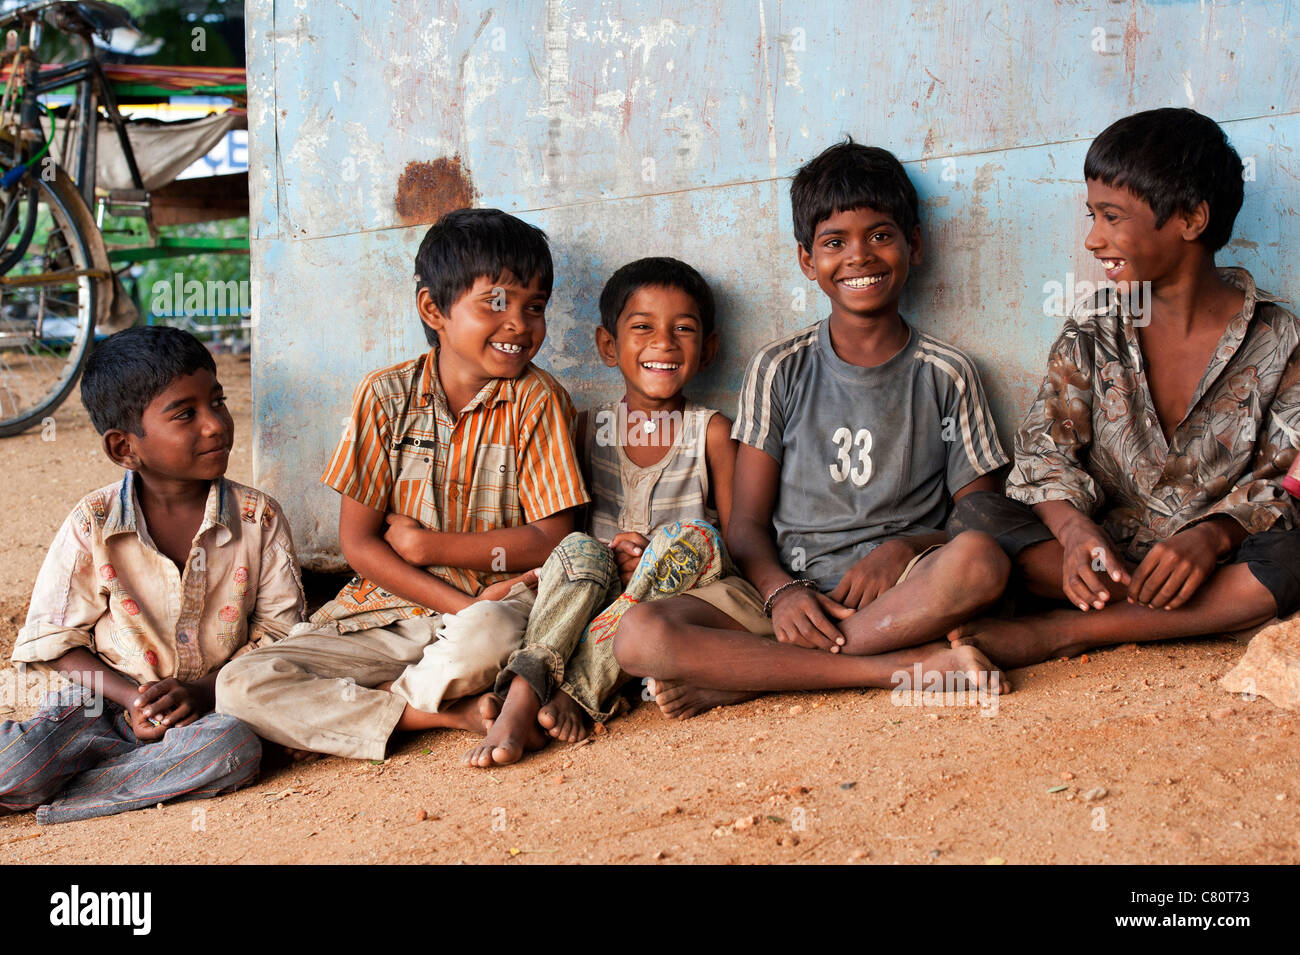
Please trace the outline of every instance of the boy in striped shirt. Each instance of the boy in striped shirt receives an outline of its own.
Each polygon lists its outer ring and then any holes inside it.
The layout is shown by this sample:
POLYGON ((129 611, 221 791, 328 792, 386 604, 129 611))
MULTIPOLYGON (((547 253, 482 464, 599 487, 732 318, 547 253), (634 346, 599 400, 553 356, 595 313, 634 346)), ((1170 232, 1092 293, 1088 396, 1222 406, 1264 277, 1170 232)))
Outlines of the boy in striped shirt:
POLYGON ((947 543, 943 529, 953 502, 976 490, 996 489, 995 473, 1006 464, 978 375, 966 355, 908 325, 898 313, 899 298, 911 268, 922 260, 917 196, 899 161, 887 151, 848 142, 829 148, 799 171, 791 189, 800 268, 830 299, 829 319, 764 347, 748 366, 732 435, 740 441, 726 545, 748 581, 729 577, 684 595, 629 609, 615 638, 615 657, 627 673, 652 678, 651 689, 666 716, 684 717, 764 691, 904 685, 919 666, 925 686, 1005 688, 1001 675, 975 647, 950 647, 946 633, 1001 597, 1009 563, 989 534, 968 532, 947 543))
POLYGON ((218 707, 299 755, 322 753, 369 759, 382 759, 393 731, 442 727, 487 732, 479 697, 520 642, 535 599, 533 571, 574 527, 574 510, 588 500, 572 441, 573 407, 567 393, 551 376, 530 364, 545 338, 545 308, 552 288, 552 261, 544 232, 496 209, 461 209, 443 216, 427 233, 416 256, 417 306, 431 350, 418 358, 369 374, 356 390, 351 418, 321 480, 341 493, 339 536, 343 554, 357 575, 303 627, 266 652, 252 653, 224 672, 217 688, 218 707))

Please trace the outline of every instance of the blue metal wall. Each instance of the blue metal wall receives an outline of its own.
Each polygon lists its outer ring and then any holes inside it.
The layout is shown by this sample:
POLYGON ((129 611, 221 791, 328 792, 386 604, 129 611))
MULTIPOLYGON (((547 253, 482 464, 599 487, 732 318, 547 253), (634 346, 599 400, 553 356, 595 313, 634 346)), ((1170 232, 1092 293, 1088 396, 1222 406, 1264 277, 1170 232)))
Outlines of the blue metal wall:
POLYGON ((356 383, 366 371, 413 356, 426 346, 414 310, 413 256, 428 220, 464 199, 512 211, 549 232, 557 266, 547 342, 537 361, 563 379, 580 405, 615 394, 619 378, 595 359, 592 338, 600 284, 619 264, 647 254, 672 254, 694 263, 717 288, 723 360, 699 378, 696 396, 732 413, 746 358, 765 341, 823 317, 820 293, 797 269, 787 194, 796 167, 845 134, 896 152, 921 194, 927 254, 903 304, 906 318, 971 353, 981 368, 1006 443, 1039 380, 1061 317, 1044 315, 1045 283, 1102 278, 1084 248, 1082 161, 1090 139, 1120 115, 1157 106, 1191 106, 1219 120, 1249 165, 1245 207, 1221 263, 1248 266, 1261 286, 1294 298, 1300 287, 1289 251, 1300 248, 1300 19, 1291 0, 1108 2, 1100 0, 873 0, 869 2, 726 0, 705 11, 683 0, 641 4, 614 0, 467 2, 248 0, 256 476, 288 510, 305 564, 337 567, 337 494, 318 483, 356 383))

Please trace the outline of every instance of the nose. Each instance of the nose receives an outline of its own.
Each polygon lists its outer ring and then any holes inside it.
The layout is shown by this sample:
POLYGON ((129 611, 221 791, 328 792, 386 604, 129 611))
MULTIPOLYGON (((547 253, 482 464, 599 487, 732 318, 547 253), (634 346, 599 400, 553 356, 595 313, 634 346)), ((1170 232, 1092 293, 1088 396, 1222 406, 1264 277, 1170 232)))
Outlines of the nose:
POLYGON ((1100 219, 1095 217, 1084 241, 1085 248, 1090 251, 1095 252, 1104 247, 1104 241, 1098 236, 1100 219))
POLYGON ((875 257, 874 249, 866 238, 860 238, 849 240, 847 259, 850 264, 860 264, 870 260, 875 257))
POLYGON ((208 407, 202 412, 200 423, 202 433, 208 437, 214 437, 224 434, 229 428, 227 421, 228 415, 224 413, 224 405, 218 408, 208 407))

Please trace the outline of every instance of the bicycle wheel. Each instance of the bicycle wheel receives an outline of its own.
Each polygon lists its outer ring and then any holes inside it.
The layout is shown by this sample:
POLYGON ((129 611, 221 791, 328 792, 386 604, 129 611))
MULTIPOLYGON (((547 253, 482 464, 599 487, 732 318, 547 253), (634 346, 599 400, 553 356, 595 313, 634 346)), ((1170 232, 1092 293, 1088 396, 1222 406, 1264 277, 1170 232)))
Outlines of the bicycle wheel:
MULTIPOLYGON (((26 176, 9 191, 0 193, 0 220, 19 224, 5 235, 0 260, 22 252, 15 265, 0 279, 0 438, 16 434, 44 421, 74 388, 93 340, 96 311, 103 296, 111 293, 111 273, 96 264, 84 227, 93 221, 68 175, 57 168, 49 182, 38 174, 26 176), (25 249, 21 246, 26 216, 35 214, 35 225, 25 249)), ((8 143, 0 143, 0 167, 11 168, 14 156, 8 143)))

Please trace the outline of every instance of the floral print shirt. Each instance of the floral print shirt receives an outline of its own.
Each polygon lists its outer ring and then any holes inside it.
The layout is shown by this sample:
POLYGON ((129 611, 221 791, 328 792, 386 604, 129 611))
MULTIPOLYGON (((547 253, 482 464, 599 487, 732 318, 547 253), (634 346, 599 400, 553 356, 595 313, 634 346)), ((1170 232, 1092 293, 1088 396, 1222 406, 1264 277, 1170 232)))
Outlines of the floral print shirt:
POLYGON ((260 491, 223 478, 211 482, 204 517, 183 571, 155 547, 142 516, 131 470, 122 481, 94 492, 80 501, 59 529, 36 581, 26 624, 19 632, 12 657, 18 669, 48 671, 55 660, 73 649, 86 648, 124 676, 144 684, 170 677, 189 683, 221 667, 230 658, 280 639, 304 617, 305 601, 289 526, 275 501, 260 491))
POLYGON ((1015 439, 1015 465, 1007 480, 1007 496, 1030 505, 1065 500, 1098 522, 1129 561, 1140 561, 1154 545, 1197 522, 1220 514, 1236 520, 1248 533, 1296 527, 1298 511, 1281 483, 1300 443, 1300 322, 1271 296, 1256 289, 1252 276, 1244 269, 1222 269, 1220 275, 1245 293, 1243 309, 1228 325, 1193 394, 1187 414, 1166 441, 1149 388, 1137 331, 1123 300, 1104 291, 1078 308, 1051 349, 1046 377, 1015 439))

